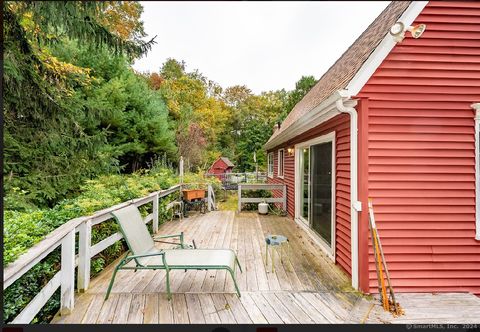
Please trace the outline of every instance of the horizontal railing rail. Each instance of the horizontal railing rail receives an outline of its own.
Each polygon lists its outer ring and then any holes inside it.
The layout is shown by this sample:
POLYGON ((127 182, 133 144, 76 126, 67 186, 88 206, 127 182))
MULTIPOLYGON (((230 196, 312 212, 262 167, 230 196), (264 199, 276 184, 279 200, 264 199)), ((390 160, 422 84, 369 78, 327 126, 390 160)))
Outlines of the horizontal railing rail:
MULTIPOLYGON (((113 218, 112 212, 132 204, 139 207, 153 202, 152 213, 144 218, 144 223, 153 222, 152 228, 154 233, 158 232, 159 220, 159 198, 165 197, 182 189, 182 185, 178 184, 168 189, 154 192, 146 196, 121 203, 111 207, 96 212, 92 215, 72 219, 51 232, 41 241, 35 245, 4 269, 3 288, 5 290, 49 254, 60 246, 61 250, 61 264, 60 271, 55 274, 39 292, 14 319, 11 323, 20 324, 29 324, 59 287, 61 292, 60 305, 60 314, 68 314, 74 309, 74 299, 75 269, 78 265, 77 282, 77 290, 82 292, 88 289, 90 278, 90 268, 91 258, 123 238, 122 234, 118 232, 93 245, 91 243, 91 234, 92 226, 99 224, 113 218), (78 255, 75 255, 75 234, 79 232, 78 255)), ((210 193, 214 191, 209 187, 209 199, 214 200, 210 193)))
POLYGON ((224 186, 235 185, 235 186, 241 183, 259 183, 266 182, 267 178, 267 174, 264 172, 248 172, 238 173, 228 172, 226 173, 206 173, 205 176, 208 177, 216 177, 221 181, 224 186))
POLYGON ((242 203, 259 203, 263 202, 270 203, 282 203, 282 207, 285 212, 287 208, 286 197, 286 185, 282 184, 238 184, 238 212, 240 212, 242 208, 242 203), (243 197, 241 192, 246 190, 282 190, 282 197, 259 198, 257 197, 243 197))

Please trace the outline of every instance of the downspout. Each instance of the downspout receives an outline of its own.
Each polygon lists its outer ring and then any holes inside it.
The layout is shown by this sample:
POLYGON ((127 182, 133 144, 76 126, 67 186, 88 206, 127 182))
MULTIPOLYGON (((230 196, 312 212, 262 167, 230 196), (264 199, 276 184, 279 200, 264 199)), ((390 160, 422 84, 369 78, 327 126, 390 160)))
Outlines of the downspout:
POLYGON ((352 272, 351 270, 352 278, 352 287, 358 290, 359 286, 358 263, 358 214, 362 209, 362 204, 358 200, 358 115, 355 109, 352 107, 344 106, 342 97, 336 101, 336 107, 340 113, 347 113, 350 117, 350 191, 351 213, 350 211, 351 219, 351 250, 352 272))

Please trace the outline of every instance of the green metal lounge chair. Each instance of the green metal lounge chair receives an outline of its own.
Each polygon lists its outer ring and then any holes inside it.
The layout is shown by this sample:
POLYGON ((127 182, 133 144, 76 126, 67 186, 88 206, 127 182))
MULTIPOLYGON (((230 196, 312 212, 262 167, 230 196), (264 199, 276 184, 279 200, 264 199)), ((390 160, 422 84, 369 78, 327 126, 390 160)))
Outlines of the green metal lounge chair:
POLYGON ((174 235, 169 235, 152 238, 142 218, 138 208, 133 205, 129 205, 112 213, 118 223, 129 248, 126 257, 121 260, 114 270, 106 295, 105 300, 109 297, 117 272, 121 269, 149 269, 153 270, 162 269, 166 270, 166 279, 168 298, 170 301, 171 297, 169 274, 170 270, 179 269, 189 270, 194 269, 200 270, 205 269, 227 270, 232 277, 237 294, 240 298, 240 292, 235 277, 235 269, 236 265, 242 270, 237 257, 234 251, 230 249, 185 249, 185 245, 183 241, 183 233, 174 235), (180 241, 180 249, 157 249, 154 242, 165 242, 158 239, 172 238, 170 237, 178 237, 180 241), (135 261, 135 266, 125 266, 132 261, 135 261))

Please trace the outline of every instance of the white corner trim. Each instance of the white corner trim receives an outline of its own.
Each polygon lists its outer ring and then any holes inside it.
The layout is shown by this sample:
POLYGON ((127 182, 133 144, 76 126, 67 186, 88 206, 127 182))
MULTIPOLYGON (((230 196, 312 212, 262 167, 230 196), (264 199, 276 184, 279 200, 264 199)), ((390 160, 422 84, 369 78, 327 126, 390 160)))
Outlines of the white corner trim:
POLYGON ((476 226, 475 239, 476 240, 480 241, 480 155, 479 151, 480 145, 480 103, 475 103, 470 106, 475 110, 475 118, 474 116, 475 124, 475 184, 475 222, 476 226))
MULTIPOLYGON (((391 51, 396 44, 393 36, 386 30, 386 35, 355 75, 345 89, 353 96, 359 93, 360 91, 376 70, 391 51)), ((412 1, 411 3, 397 21, 401 21, 407 27, 411 25, 428 3, 428 1, 412 1)))

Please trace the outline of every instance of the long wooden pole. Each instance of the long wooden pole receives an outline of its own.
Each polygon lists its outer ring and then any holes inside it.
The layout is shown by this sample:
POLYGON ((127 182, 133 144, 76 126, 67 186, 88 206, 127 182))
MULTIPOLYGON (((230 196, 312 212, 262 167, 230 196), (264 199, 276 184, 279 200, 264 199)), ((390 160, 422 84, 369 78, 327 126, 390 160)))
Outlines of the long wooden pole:
POLYGON ((383 250, 380 239, 380 238, 377 231, 377 240, 379 245, 381 257, 382 257, 384 267, 386 276, 387 276, 387 280, 390 294, 392 298, 392 301, 394 305, 396 313, 399 309, 396 301, 392 285, 391 286, 391 282, 388 269, 384 255, 383 250))
POLYGON ((377 282, 378 290, 379 294, 381 294, 381 284, 378 266, 378 263, 377 254, 374 242, 374 235, 372 226, 371 225, 371 221, 369 216, 370 226, 370 230, 372 242, 373 251, 374 251, 375 266, 377 275, 377 279, 378 283, 377 282))
POLYGON ((373 242, 374 251, 377 270, 377 276, 380 282, 379 285, 379 290, 382 297, 382 302, 384 309, 388 311, 388 299, 386 294, 386 290, 383 276, 382 259, 380 255, 380 251, 379 246, 374 215, 373 210, 373 205, 371 199, 368 200, 369 216, 369 220, 373 238, 372 240, 373 242))
MULTIPOLYGON (((385 269, 385 273, 387 277, 388 286, 389 290, 395 310, 396 313, 399 314, 401 313, 400 308, 397 303, 395 297, 394 291, 392 286, 390 277, 388 269, 383 250, 381 243, 380 236, 379 238, 378 233, 376 230, 376 226, 374 221, 376 237, 380 251, 381 258, 383 261, 383 266, 385 269)), ((369 200, 369 210, 371 207, 371 213, 373 218, 374 218, 373 213, 373 204, 370 198, 369 200)))

